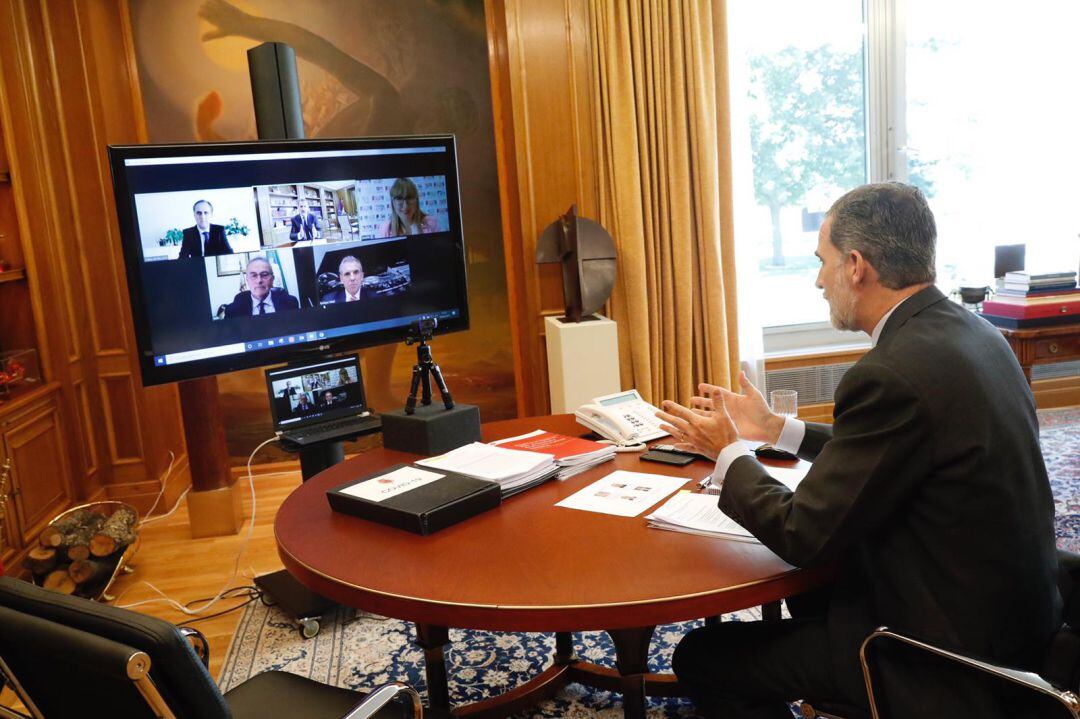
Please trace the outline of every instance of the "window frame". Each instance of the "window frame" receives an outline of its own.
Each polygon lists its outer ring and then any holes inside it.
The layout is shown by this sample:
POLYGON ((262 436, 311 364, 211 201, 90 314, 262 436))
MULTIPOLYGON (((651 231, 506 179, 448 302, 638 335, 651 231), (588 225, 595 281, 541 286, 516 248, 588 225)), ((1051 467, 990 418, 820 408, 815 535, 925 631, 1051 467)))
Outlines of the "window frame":
MULTIPOLYGON (((865 42, 864 64, 865 132, 868 182, 895 181, 906 182, 909 176, 906 151, 905 30, 903 19, 904 0, 863 0, 863 10, 865 42)), ((869 338, 862 334, 837 330, 827 321, 820 322, 761 326, 764 353, 766 357, 797 354, 810 354, 828 350, 870 346, 869 338)))

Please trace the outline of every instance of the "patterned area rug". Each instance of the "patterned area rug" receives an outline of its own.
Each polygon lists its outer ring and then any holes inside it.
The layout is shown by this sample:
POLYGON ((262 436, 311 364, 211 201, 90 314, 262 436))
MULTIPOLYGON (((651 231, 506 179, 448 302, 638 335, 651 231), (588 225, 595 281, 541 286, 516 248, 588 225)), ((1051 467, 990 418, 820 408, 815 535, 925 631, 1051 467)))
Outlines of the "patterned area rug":
MULTIPOLYGON (((263 671, 273 668, 307 676, 326 683, 358 689, 370 688, 391 680, 406 681, 424 694, 423 655, 415 643, 415 628, 409 623, 362 613, 356 619, 346 620, 342 609, 324 618, 320 633, 310 641, 301 639, 294 623, 276 609, 255 602, 247 606, 229 650, 219 683, 224 691, 263 671)), ((453 705, 477 701, 523 683, 546 667, 554 648, 553 634, 495 633, 452 629, 446 655, 453 705)), ((1041 442, 1056 501, 1056 528, 1059 546, 1080 553, 1080 408, 1040 411, 1041 442)), ((570 684, 553 698, 520 717, 575 717, 622 718, 621 695, 570 684)), ((670 672, 670 657, 679 639, 700 621, 657 627, 650 650, 650 671, 670 672)), ((607 635, 601 631, 574 634, 576 651, 583 659, 614 667, 614 649, 607 635)), ((695 717, 692 707, 686 700, 649 698, 648 718, 695 717)), ((757 609, 724 616, 724 620, 742 621, 759 618, 757 609)))

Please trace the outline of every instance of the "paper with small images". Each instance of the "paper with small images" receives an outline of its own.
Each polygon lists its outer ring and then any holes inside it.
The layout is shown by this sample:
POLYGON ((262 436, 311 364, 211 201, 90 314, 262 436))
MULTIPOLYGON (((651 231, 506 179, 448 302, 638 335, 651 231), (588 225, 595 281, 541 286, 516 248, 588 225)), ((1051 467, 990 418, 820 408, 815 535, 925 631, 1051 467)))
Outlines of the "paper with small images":
POLYGON ((373 502, 381 502, 392 497, 436 481, 447 475, 407 466, 390 472, 362 481, 340 490, 343 493, 373 502))
POLYGON ((686 482, 686 478, 617 470, 557 503, 556 506, 619 516, 635 517, 677 490, 686 482))

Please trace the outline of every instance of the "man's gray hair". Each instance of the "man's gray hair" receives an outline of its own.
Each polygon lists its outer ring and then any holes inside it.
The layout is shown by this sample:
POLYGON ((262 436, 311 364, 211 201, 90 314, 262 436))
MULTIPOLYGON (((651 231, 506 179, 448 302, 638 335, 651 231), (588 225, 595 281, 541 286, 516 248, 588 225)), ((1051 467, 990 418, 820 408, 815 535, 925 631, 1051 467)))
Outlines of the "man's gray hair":
POLYGON ((883 286, 894 290, 935 281, 935 258, 936 226, 934 217, 922 192, 916 187, 897 182, 888 182, 864 185, 848 192, 834 203, 826 215, 831 220, 830 241, 843 253, 858 250, 876 271, 883 286))
POLYGON ((195 212, 198 204, 203 204, 203 203, 207 204, 210 208, 212 213, 214 209, 211 202, 205 199, 199 199, 193 204, 192 208, 193 212, 195 212))
POLYGON ((245 265, 245 273, 252 263, 259 261, 266 263, 269 266, 271 274, 273 274, 273 264, 269 261, 267 257, 261 256, 256 256, 250 258, 245 265))
POLYGON ((360 268, 361 272, 363 272, 363 266, 359 259, 352 255, 348 255, 340 260, 338 270, 340 275, 342 266, 343 267, 346 262, 353 262, 357 264, 360 268))

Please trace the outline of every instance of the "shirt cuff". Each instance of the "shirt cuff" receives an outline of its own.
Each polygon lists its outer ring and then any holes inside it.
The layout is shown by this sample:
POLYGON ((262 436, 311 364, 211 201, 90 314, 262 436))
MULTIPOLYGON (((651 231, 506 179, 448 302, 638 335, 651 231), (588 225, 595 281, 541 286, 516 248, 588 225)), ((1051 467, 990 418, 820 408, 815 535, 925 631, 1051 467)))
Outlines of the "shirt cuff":
POLYGON ((752 454, 743 442, 737 440, 723 448, 718 455, 714 471, 711 477, 710 486, 715 487, 721 487, 725 476, 731 464, 740 457, 745 456, 750 456, 752 454))
POLYGON ((793 454, 797 454, 805 436, 806 428, 805 422, 790 416, 785 416, 784 426, 777 441, 773 446, 777 449, 793 454))

